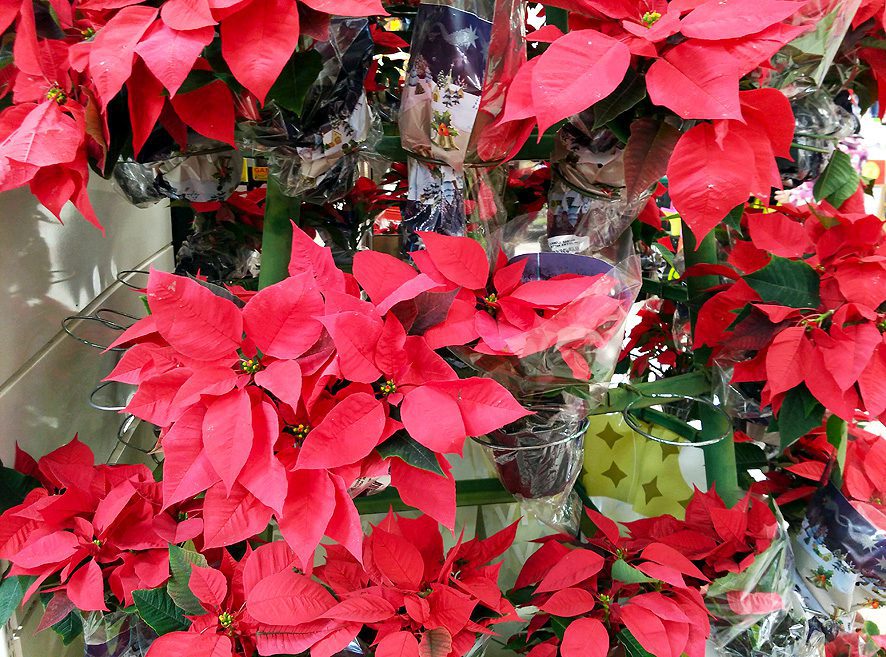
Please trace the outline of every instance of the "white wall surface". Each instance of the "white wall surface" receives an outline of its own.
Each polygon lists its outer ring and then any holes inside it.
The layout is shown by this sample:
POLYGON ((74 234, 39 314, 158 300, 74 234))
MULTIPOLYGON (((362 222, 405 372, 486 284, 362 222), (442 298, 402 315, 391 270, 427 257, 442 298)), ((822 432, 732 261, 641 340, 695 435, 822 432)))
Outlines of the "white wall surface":
MULTIPOLYGON (((115 280, 123 269, 172 268, 171 230, 168 206, 158 205, 144 210, 132 207, 106 182, 96 177, 90 188, 91 200, 107 232, 106 238, 68 205, 61 224, 24 189, 0 194, 0 356, 0 459, 11 466, 16 442, 36 457, 70 440, 76 432, 94 451, 98 461, 137 460, 142 454, 122 449, 115 436, 123 418, 115 413, 95 410, 86 404, 90 392, 111 369, 117 357, 80 344, 61 330, 62 319, 71 315, 88 314, 102 306, 142 317, 144 310, 138 294, 115 280)), ((82 653, 82 646, 65 650, 50 630, 31 637, 31 631, 39 621, 40 611, 20 614, 21 629, 14 617, 0 641, 0 657, 10 653, 25 657, 58 657, 82 653)), ((91 324, 77 323, 70 328, 97 341, 114 339, 114 333, 91 324)), ((153 436, 142 427, 133 440, 149 446, 153 436)), ((144 282, 143 276, 132 281, 144 282)))

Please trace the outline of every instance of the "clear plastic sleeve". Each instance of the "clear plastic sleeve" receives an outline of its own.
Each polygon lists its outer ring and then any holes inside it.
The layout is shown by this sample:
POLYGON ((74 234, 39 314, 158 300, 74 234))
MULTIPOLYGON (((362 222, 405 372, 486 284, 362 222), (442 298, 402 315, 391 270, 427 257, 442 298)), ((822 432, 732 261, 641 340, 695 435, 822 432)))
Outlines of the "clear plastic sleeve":
POLYGON ((587 276, 587 285, 567 304, 535 328, 504 340, 505 349, 492 353, 481 353, 468 348, 452 348, 457 356, 482 373, 497 380, 519 396, 534 396, 568 388, 570 393, 590 399, 596 386, 604 388, 612 376, 621 351, 627 317, 639 291, 641 280, 639 261, 628 233, 605 251, 592 256, 574 253, 560 253, 550 250, 547 243, 547 224, 546 211, 513 219, 488 235, 489 254, 503 253, 510 263, 526 260, 522 281, 546 280, 556 277, 587 276))
POLYGON ((566 252, 585 252, 604 248, 612 244, 622 235, 644 206, 652 190, 629 200, 625 191, 624 146, 608 128, 593 130, 591 118, 582 114, 574 117, 558 131, 552 156, 553 179, 548 198, 548 242, 552 250, 566 252))
MULTIPOLYGON (((477 144, 484 127, 491 123, 502 110, 508 84, 525 58, 525 48, 519 47, 524 37, 522 2, 518 0, 459 0, 455 2, 422 2, 415 17, 409 64, 401 100, 399 119, 401 141, 404 148, 420 158, 448 165, 458 170, 466 163, 479 163, 477 144)), ((503 151, 499 154, 488 148, 483 152, 485 162, 503 157, 508 145, 502 144, 503 151)))
POLYGON ((242 180, 243 160, 239 152, 224 144, 192 134, 187 149, 182 152, 153 154, 149 160, 136 162, 132 160, 121 161, 115 166, 114 177, 117 187, 134 206, 145 207, 164 199, 200 202, 223 201, 230 197, 242 180))
POLYGON ((259 241, 255 235, 246 240, 242 230, 236 230, 236 224, 223 223, 198 214, 193 223, 191 231, 176 253, 176 272, 180 274, 202 275, 213 281, 233 281, 258 277, 260 266, 259 241))
POLYGON ((122 612, 103 613, 93 612, 82 616, 85 645, 85 657, 144 657, 157 634, 136 614, 129 614, 122 612))
MULTIPOLYGON (((794 564, 790 541, 780 516, 776 511, 779 520, 778 533, 768 548, 756 556, 751 564, 741 572, 728 574, 713 581, 705 594, 706 605, 713 616, 710 643, 718 655, 734 655, 738 657, 810 657, 816 654, 816 643, 810 629, 805 612, 796 595, 794 588, 794 564)), ((817 643, 817 648, 824 645, 823 635, 817 643)))
POLYGON ((380 122, 369 104, 363 85, 372 60, 373 44, 367 19, 361 18, 335 18, 330 23, 329 40, 315 45, 324 62, 319 76, 308 89, 300 117, 269 103, 260 121, 243 123, 239 127, 239 142, 242 150, 267 156, 271 174, 280 185, 284 193, 290 196, 303 196, 306 201, 320 204, 340 199, 353 187, 360 151, 374 148, 381 136, 380 122))
POLYGON ((789 18, 793 25, 806 29, 806 31, 780 51, 772 60, 775 70, 772 74, 774 85, 783 86, 800 76, 810 79, 818 86, 822 84, 851 25, 852 20, 863 0, 809 0, 789 18))
POLYGON ((499 193, 502 172, 470 167, 460 171, 452 167, 408 158, 408 195, 402 214, 401 228, 403 249, 405 254, 422 247, 416 232, 425 231, 454 236, 468 235, 482 240, 486 230, 503 222, 504 212, 499 193))
POLYGON ((578 526, 574 506, 567 503, 583 464, 584 436, 588 426, 588 404, 584 400, 566 395, 548 399, 521 399, 521 403, 534 414, 477 440, 483 447, 505 489, 520 501, 525 510, 539 520, 552 527, 563 530, 578 526))

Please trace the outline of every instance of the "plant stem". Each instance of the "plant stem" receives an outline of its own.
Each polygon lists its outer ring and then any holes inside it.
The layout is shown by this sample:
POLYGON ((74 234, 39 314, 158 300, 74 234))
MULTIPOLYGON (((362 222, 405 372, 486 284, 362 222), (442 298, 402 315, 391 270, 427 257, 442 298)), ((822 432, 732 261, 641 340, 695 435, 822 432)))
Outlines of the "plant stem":
MULTIPOLYGON (((514 498, 504 489, 498 479, 488 479, 464 480, 456 481, 456 506, 460 507, 469 506, 477 506, 493 504, 509 504, 515 502, 514 498)), ((413 508, 403 502, 394 488, 389 488, 377 494, 366 497, 359 497, 354 500, 355 505, 361 515, 380 513, 385 513, 391 508, 395 511, 409 510, 413 508)))
MULTIPOLYGON (((710 488, 715 486, 718 493, 727 505, 732 506, 741 498, 742 492, 737 480, 737 468, 733 438, 731 430, 729 436, 720 442, 702 448, 704 452, 707 483, 710 488)), ((685 262, 687 268, 697 264, 717 264, 718 258, 716 238, 712 230, 699 244, 684 221, 683 226, 685 262)), ((705 291, 719 283, 718 277, 714 276, 689 277, 687 282, 690 304, 690 316, 694 332, 697 317, 697 311, 704 299, 705 291)), ((698 405, 702 428, 701 435, 702 439, 713 438, 720 434, 717 428, 719 416, 715 410, 705 405, 698 405)))
POLYGON ((269 175, 263 225, 261 264, 259 279, 259 288, 263 288, 281 281, 287 277, 292 243, 292 221, 298 222, 300 214, 301 197, 287 197, 274 178, 269 175))

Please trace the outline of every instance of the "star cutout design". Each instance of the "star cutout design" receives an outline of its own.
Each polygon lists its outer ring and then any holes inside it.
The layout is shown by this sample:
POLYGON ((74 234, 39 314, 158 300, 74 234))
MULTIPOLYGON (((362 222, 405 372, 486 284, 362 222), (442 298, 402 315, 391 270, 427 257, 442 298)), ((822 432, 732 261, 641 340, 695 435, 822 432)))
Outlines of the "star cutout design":
POLYGON ((617 487, 622 480, 628 475, 622 471, 614 461, 610 468, 606 471, 602 473, 603 476, 611 480, 616 487, 617 487))
POLYGON ((679 456, 679 452, 680 448, 674 445, 660 444, 662 455, 662 460, 664 460, 670 456, 679 456))
POLYGON ((613 425, 607 423, 605 427, 598 432, 597 436, 612 448, 614 448, 617 442, 624 436, 611 426, 613 425))
POLYGON ((657 481, 658 480, 654 479, 647 483, 643 485, 643 487, 646 499, 646 504, 650 504, 651 500, 657 497, 661 497, 662 495, 657 485, 657 481))

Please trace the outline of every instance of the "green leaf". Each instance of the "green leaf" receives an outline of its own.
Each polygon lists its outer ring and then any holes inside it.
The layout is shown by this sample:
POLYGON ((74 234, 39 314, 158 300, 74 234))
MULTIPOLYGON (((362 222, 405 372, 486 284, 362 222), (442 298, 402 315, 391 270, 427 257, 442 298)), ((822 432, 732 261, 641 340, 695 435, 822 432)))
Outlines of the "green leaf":
POLYGON ((170 579, 167 584, 167 591, 174 603, 186 613, 192 615, 202 613, 203 609, 195 595, 190 591, 189 584, 192 564, 204 567, 208 565, 205 557, 194 550, 184 548, 170 544, 169 552, 170 572, 170 579))
POLYGON ((160 636, 171 632, 186 630, 190 623, 184 618, 183 610, 176 606, 164 587, 154 589, 133 591, 133 597, 139 616, 160 636))
POLYGON ((732 209, 724 219, 725 225, 740 233, 741 231, 741 220, 744 214, 744 204, 741 204, 732 209))
POLYGON ((636 73, 633 69, 628 69, 628 72, 623 80, 610 95, 593 106, 594 118, 594 130, 602 127, 633 107, 643 100, 647 94, 644 78, 636 73))
POLYGON ((737 469, 741 472, 745 472, 752 469, 759 469, 767 466, 769 462, 763 449, 756 444, 744 442, 746 443, 735 443, 735 449, 737 469))
POLYGON ((36 577, 32 576, 15 576, 4 579, 0 585, 0 625, 5 625, 15 611, 21 603, 25 592, 30 585, 35 581, 36 577))
POLYGON ((850 197, 854 194, 858 187, 860 179, 859 175, 852 165, 850 156, 843 151, 835 150, 828 165, 816 181, 813 190, 814 196, 817 201, 826 200, 837 209, 850 197))
POLYGON ((205 86, 218 79, 215 73, 211 71, 201 70, 192 70, 188 75, 182 84, 177 93, 182 94, 192 92, 205 86))
POLYGON ((777 420, 778 428, 780 435, 781 450, 786 449, 797 440, 821 424, 825 408, 812 395, 804 385, 800 385, 787 393, 780 409, 777 420))
POLYGON ((820 279, 811 266, 804 262, 773 256, 769 264, 757 271, 745 276, 744 280, 758 293, 764 302, 795 308, 817 308, 820 303, 820 279))
POLYGON ((646 575, 634 567, 628 564, 622 559, 618 559, 613 562, 611 571, 613 579, 629 584, 646 583, 655 581, 655 579, 646 575))
POLYGON ((62 620, 50 627, 60 636, 64 645, 68 645, 83 634, 83 626, 82 621, 77 611, 72 611, 62 620))
POLYGON ((554 616, 551 616, 551 628, 557 637, 562 640, 566 629, 570 623, 572 619, 563 618, 554 616))
POLYGON ((826 426, 826 433, 829 443, 835 447, 837 452, 837 462, 839 467, 835 469, 832 475, 834 482, 838 487, 842 485, 842 471, 846 458, 848 438, 848 429, 846 421, 836 415, 832 415, 827 419, 826 426))
POLYGON ((0 466, 0 512, 4 512, 10 508, 21 503, 29 492, 34 489, 40 487, 40 483, 35 479, 10 468, 0 466))
POLYGON ((873 621, 865 620, 863 628, 865 634, 872 636, 880 636, 880 631, 877 625, 873 621))
POLYGON ((413 439, 403 431, 399 431, 376 449, 383 458, 396 457, 414 467, 441 475, 444 473, 433 452, 413 439))
POLYGON ((643 648, 632 634, 626 629, 622 629, 617 636, 620 642, 625 648, 626 657, 655 657, 643 648))
POLYGON ((312 84, 317 78, 323 66, 322 56, 315 50, 295 52, 284 67, 270 91, 268 95, 268 100, 273 100, 280 106, 296 114, 301 115, 306 95, 312 84))

